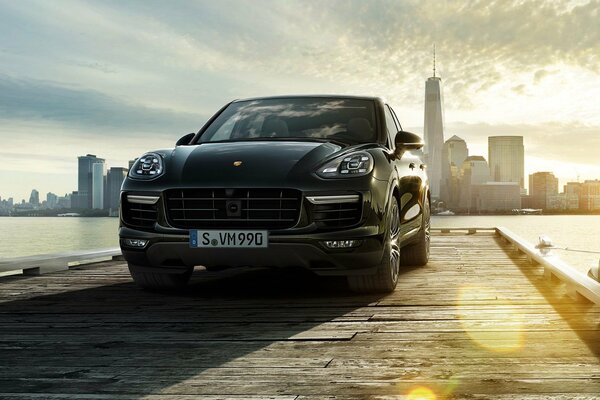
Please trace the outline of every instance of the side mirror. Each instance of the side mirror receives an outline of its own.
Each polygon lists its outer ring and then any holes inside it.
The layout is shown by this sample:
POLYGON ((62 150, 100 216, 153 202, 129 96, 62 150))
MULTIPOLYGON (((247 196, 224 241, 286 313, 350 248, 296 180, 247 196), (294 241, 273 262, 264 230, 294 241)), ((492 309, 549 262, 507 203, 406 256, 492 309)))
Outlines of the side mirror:
POLYGON ((397 153, 401 153, 408 150, 416 150, 422 148, 424 145, 424 143, 420 136, 410 132, 404 131, 399 131, 395 137, 395 144, 397 153))
POLYGON ((176 142, 176 146, 187 145, 188 145, 195 135, 195 133, 189 133, 182 137, 176 142))

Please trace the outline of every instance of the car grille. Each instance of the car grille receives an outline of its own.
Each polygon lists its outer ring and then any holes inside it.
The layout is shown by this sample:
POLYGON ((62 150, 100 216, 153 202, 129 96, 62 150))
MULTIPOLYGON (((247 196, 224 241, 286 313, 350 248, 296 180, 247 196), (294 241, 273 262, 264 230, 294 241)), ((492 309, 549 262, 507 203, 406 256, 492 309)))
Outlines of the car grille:
POLYGON ((244 228, 283 229, 293 227, 297 222, 299 218, 301 202, 301 192, 293 189, 181 189, 167 191, 165 196, 167 219, 173 227, 186 229, 197 228, 244 228))
POLYGON ((152 228, 157 220, 157 204, 142 204, 129 202, 125 196, 123 196, 121 206, 122 207, 121 211, 123 220, 127 225, 140 228, 152 228))
POLYGON ((312 220, 319 228, 328 229, 349 227, 359 223, 362 215, 362 201, 350 203, 346 202, 327 204, 312 204, 311 210, 312 220))

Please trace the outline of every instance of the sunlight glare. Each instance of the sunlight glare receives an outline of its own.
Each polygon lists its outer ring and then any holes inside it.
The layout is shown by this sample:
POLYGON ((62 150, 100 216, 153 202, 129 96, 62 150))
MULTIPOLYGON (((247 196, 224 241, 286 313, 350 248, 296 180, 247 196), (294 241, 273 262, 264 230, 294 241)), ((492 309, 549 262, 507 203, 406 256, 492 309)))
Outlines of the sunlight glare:
POLYGON ((507 299, 500 297, 498 292, 491 288, 479 286, 465 286, 459 292, 457 310, 463 329, 477 345, 487 350, 495 352, 513 352, 522 348, 524 344, 523 316, 519 312, 518 308, 507 299), (496 307, 489 308, 491 315, 482 315, 470 306, 481 301, 498 303, 496 307))
POLYGON ((438 398, 437 397, 433 391, 425 387, 419 387, 415 388, 408 394, 407 399, 410 400, 435 400, 438 398))

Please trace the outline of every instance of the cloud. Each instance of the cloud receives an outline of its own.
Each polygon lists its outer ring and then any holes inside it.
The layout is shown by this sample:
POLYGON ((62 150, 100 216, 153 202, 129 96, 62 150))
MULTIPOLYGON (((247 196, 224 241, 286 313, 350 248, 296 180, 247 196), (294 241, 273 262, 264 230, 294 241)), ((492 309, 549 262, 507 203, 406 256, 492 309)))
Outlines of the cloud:
POLYGON ((86 135, 86 129, 91 127, 103 129, 106 135, 121 135, 125 132, 130 131, 166 132, 171 131, 193 131, 199 129, 206 116, 197 115, 165 109, 152 108, 124 101, 95 91, 68 87, 49 82, 26 79, 17 79, 6 76, 0 76, 0 119, 12 120, 58 122, 81 127, 81 135, 86 135))
MULTIPOLYGON (((600 92, 600 1, 508 0, 498 1, 376 0, 286 1, 270 0, 201 2, 117 1, 90 2, 65 0, 60 3, 33 0, 29 2, 3 2, 0 17, 0 60, 4 76, 0 74, 0 135, 5 151, 14 153, 15 146, 35 142, 36 154, 62 150, 54 144, 86 138, 76 146, 68 147, 67 159, 71 159, 79 152, 102 143, 101 149, 89 149, 122 164, 131 156, 123 149, 169 144, 181 134, 198 129, 207 117, 234 98, 296 93, 335 93, 377 95, 389 99, 405 125, 417 126, 423 122, 424 80, 431 74, 433 42, 437 47, 438 73, 443 79, 447 124, 452 127, 464 121, 468 130, 523 132, 530 150, 544 158, 544 146, 550 147, 546 157, 581 159, 571 148, 560 151, 559 143, 567 147, 568 132, 582 133, 573 150, 580 142, 587 161, 591 162, 590 150, 598 145, 593 127, 600 125, 597 106, 584 94, 600 92), (560 137, 561 142, 547 143, 547 130, 560 137), (552 120, 569 121, 560 123, 557 129, 552 120), (21 139, 12 140, 17 131, 21 139)), ((66 165, 56 160, 44 160, 61 171, 66 165)))

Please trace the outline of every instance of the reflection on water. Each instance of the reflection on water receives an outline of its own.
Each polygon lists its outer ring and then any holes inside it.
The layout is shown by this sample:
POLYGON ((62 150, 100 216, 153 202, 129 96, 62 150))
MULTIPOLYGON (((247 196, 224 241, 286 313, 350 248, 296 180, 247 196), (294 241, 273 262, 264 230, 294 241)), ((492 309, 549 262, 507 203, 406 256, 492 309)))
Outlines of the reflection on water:
MULTIPOLYGON (((555 216, 535 215, 520 216, 516 215, 512 216, 436 216, 432 217, 432 227, 436 228, 453 227, 491 227, 504 226, 531 243, 536 244, 540 235, 545 235, 551 238, 555 246, 594 251, 600 252, 600 215, 559 215, 555 216)), ((553 250, 553 254, 559 257, 582 272, 586 273, 592 265, 597 265, 600 258, 600 254, 591 254, 570 252, 558 250, 553 250)))

